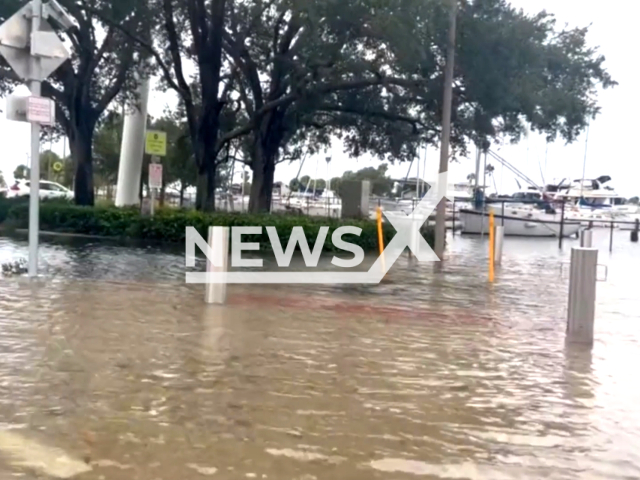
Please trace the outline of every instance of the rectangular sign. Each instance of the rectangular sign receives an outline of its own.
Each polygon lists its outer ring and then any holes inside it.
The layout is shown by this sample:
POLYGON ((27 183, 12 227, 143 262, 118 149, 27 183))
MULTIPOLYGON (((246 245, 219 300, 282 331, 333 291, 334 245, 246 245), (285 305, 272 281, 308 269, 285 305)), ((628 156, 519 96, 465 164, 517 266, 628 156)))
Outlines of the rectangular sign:
POLYGON ((32 123, 38 123, 46 125, 51 125, 55 124, 55 104, 51 99, 42 97, 30 96, 27 100, 27 120, 32 123))
POLYGON ((147 131, 146 135, 145 148, 145 153, 156 156, 166 156, 167 141, 166 136, 166 132, 158 131, 147 131))
POLYGON ((158 189, 162 188, 162 164, 153 163, 149 165, 149 187, 152 188, 158 189))

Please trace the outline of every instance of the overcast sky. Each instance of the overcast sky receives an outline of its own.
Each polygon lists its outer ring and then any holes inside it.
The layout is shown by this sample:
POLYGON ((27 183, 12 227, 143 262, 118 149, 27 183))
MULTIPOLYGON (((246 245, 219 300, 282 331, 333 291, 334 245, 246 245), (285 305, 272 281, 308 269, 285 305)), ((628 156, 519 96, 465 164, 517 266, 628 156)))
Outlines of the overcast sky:
MULTIPOLYGON (((640 96, 636 87, 635 56, 630 50, 640 43, 640 36, 629 2, 618 0, 603 2, 579 0, 512 0, 512 4, 532 13, 545 9, 555 14, 559 22, 575 26, 590 25, 589 45, 598 46, 607 59, 606 67, 619 83, 617 87, 601 93, 600 98, 602 113, 590 127, 586 152, 586 178, 609 175, 613 178, 612 184, 622 196, 640 195, 640 188, 637 177, 640 170, 633 158, 637 154, 632 141, 637 123, 630 117, 638 111, 640 96)), ((533 135, 517 145, 505 145, 496 151, 535 181, 542 184, 542 174, 546 183, 568 177, 576 179, 581 177, 585 155, 585 135, 568 147, 562 141, 547 145, 543 138, 533 135)), ((8 181, 13 178, 12 173, 17 165, 28 161, 29 141, 29 125, 13 122, 0 118, 0 169, 8 181)), ((305 161, 301 175, 323 178, 337 176, 348 170, 353 170, 381 163, 369 158, 351 159, 338 148, 305 161), (325 156, 332 156, 328 172, 325 156)), ((172 95, 152 91, 149 112, 152 116, 160 116, 165 108, 174 104, 175 100, 172 95)), ((450 166, 450 181, 462 181, 475 169, 474 160, 463 158, 450 166)), ((517 186, 511 173, 496 164, 495 181, 498 189, 503 193, 511 193, 517 186)), ((431 147, 427 152, 426 176, 420 160, 421 178, 435 179, 438 166, 439 151, 431 147)), ((276 180, 288 181, 296 176, 300 163, 279 165, 276 171, 276 180)), ((389 171, 393 177, 402 178, 407 175, 409 164, 394 164, 389 171)), ((63 154, 63 141, 53 147, 59 154, 63 154)), ((21 87, 16 93, 27 94, 26 87, 21 87)), ((410 176, 416 176, 416 162, 410 176)), ((50 145, 42 145, 43 151, 50 145)))

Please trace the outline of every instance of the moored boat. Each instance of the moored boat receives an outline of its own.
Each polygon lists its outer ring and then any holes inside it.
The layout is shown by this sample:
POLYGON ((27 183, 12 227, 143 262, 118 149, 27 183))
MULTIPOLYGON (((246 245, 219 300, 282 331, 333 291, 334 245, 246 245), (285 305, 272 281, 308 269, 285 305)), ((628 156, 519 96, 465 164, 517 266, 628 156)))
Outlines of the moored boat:
POLYGON ((562 223, 560 214, 554 214, 536 210, 509 206, 505 209, 503 215, 501 206, 488 206, 485 210, 467 209, 460 209, 459 211, 463 234, 478 234, 489 233, 489 212, 493 210, 495 226, 504 225, 504 236, 545 237, 559 237, 562 231, 562 237, 569 237, 577 234, 581 227, 580 222, 566 219, 562 223))

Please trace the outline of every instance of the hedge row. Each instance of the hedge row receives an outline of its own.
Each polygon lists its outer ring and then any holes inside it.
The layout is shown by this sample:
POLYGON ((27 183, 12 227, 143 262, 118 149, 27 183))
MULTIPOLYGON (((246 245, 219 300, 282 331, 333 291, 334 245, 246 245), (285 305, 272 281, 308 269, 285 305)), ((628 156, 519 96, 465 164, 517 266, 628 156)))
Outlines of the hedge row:
MULTIPOLYGON (((354 226, 362 229, 361 235, 357 236, 348 234, 343 236, 343 240, 359 245, 366 251, 376 251, 378 247, 377 227, 375 222, 370 220, 347 220, 284 214, 250 214, 219 212, 209 213, 171 208, 160 208, 153 217, 142 215, 138 208, 96 207, 82 207, 58 201, 45 201, 40 203, 40 227, 43 231, 169 242, 184 242, 186 226, 193 226, 205 239, 209 226, 272 226, 276 227, 282 246, 286 249, 293 226, 303 227, 309 245, 312 249, 321 226, 330 226, 323 249, 328 252, 337 250, 331 242, 332 231, 342 226, 354 226)), ((0 222, 6 219, 6 224, 13 228, 28 228, 28 201, 0 199, 0 222)), ((263 227, 262 234, 250 235, 243 235, 243 241, 260 243, 263 248, 270 249, 271 245, 266 231, 263 227)), ((384 229, 385 245, 394 236, 395 231, 391 225, 386 224, 384 229)), ((425 229, 423 234, 428 243, 433 245, 433 229, 425 229)))

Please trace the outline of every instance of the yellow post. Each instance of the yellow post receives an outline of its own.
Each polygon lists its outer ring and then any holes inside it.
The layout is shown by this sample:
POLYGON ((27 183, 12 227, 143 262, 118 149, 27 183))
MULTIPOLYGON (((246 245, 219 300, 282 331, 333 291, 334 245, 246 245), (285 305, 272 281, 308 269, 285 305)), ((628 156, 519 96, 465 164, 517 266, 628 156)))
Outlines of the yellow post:
POLYGON ((379 249, 381 261, 381 266, 383 273, 386 269, 385 267, 384 252, 384 241, 383 237, 382 216, 382 211, 379 206, 377 209, 377 219, 378 237, 379 249))
POLYGON ((495 249, 495 234, 494 219, 494 215, 493 211, 490 211, 489 216, 489 280, 492 284, 494 281, 495 249))

